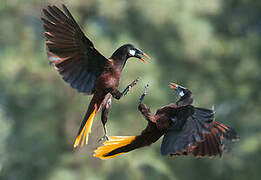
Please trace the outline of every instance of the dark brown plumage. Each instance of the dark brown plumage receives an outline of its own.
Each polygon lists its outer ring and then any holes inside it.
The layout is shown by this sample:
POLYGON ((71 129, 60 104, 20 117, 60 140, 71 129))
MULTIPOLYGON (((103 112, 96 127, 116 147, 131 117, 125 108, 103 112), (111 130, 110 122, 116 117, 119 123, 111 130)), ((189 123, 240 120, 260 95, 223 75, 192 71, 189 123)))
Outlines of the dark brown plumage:
POLYGON ((135 57, 140 59, 145 62, 145 61, 140 55, 148 56, 140 50, 129 44, 124 45, 117 49, 109 59, 105 58, 94 46, 92 42, 86 37, 77 23, 65 5, 63 5, 63 11, 55 6, 48 6, 47 9, 43 9, 44 17, 41 18, 43 22, 43 26, 45 30, 44 34, 46 38, 46 44, 49 58, 52 64, 58 71, 62 75, 63 79, 79 92, 89 95, 94 95, 90 103, 86 114, 77 134, 77 137, 73 147, 77 147, 82 141, 81 145, 87 144, 88 138, 88 134, 90 133, 93 120, 98 111, 102 108, 102 122, 104 126, 105 133, 105 137, 107 137, 106 124, 111 105, 111 98, 113 97, 119 99, 124 95, 136 84, 138 80, 135 80, 130 84, 126 88, 122 93, 117 89, 120 81, 122 70, 128 58, 135 57))
POLYGON ((212 156, 222 155, 224 145, 223 144, 223 139, 224 137, 230 140, 238 140, 239 138, 236 133, 231 127, 215 121, 214 112, 213 110, 206 109, 192 106, 193 98, 191 91, 181 86, 171 83, 171 87, 175 89, 179 93, 180 99, 175 103, 164 106, 157 110, 156 114, 152 114, 149 108, 143 103, 142 103, 146 93, 146 86, 145 91, 141 98, 138 108, 142 115, 149 123, 139 136, 112 136, 110 140, 106 142, 96 150, 94 156, 103 159, 108 159, 139 148, 150 145, 158 140, 162 136, 164 135, 163 141, 161 147, 161 151, 162 155, 168 155, 172 156, 187 155, 191 154, 197 157, 212 156))

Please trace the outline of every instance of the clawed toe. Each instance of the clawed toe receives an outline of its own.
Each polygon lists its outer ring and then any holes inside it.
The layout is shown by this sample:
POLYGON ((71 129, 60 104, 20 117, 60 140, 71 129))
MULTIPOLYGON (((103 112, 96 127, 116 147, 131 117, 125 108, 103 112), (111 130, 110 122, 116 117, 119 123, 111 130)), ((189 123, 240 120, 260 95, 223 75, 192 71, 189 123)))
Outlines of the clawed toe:
POLYGON ((110 138, 106 135, 105 135, 98 140, 99 143, 103 141, 108 141, 109 139, 110 138))
POLYGON ((139 80, 139 78, 136 79, 126 87, 126 88, 123 92, 123 94, 124 96, 128 94, 128 93, 131 89, 131 88, 135 86, 139 80))
POLYGON ((129 86, 130 88, 134 86, 138 83, 139 79, 140 78, 135 79, 129 86))
POLYGON ((147 90, 149 86, 149 84, 147 84, 144 88, 143 95, 141 96, 145 96, 147 94, 147 90))
POLYGON ((149 84, 148 84, 144 87, 144 91, 140 98, 139 104, 141 104, 144 100, 145 97, 147 93, 147 89, 149 86, 149 84))

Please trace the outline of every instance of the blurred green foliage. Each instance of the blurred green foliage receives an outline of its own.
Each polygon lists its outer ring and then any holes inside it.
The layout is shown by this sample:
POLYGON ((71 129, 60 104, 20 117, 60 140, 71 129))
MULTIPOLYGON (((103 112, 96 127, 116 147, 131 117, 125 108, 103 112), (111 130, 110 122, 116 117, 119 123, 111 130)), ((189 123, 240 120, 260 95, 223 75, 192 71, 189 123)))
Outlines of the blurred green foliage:
POLYGON ((160 0, 112 0, 108 1, 98 0, 56 1, 24 0, 0 0, 0 178, 6 180, 48 179, 53 180, 87 179, 94 180, 106 179, 111 180, 141 180, 145 179, 156 180, 178 179, 187 180, 193 179, 232 180, 259 179, 261 159, 261 121, 260 117, 261 59, 261 2, 248 0, 160 0), (109 57, 117 47, 125 43, 133 43, 152 57, 152 63, 146 65, 136 60, 129 60, 124 70, 120 88, 139 76, 143 79, 129 94, 120 101, 114 101, 108 125, 110 135, 132 135, 140 133, 146 123, 137 110, 137 103, 145 84, 149 82, 151 86, 145 101, 154 110, 177 99, 167 85, 171 80, 190 88, 195 96, 195 105, 205 107, 215 104, 218 119, 235 128, 241 137, 241 142, 231 145, 222 158, 206 159, 197 159, 193 157, 168 158, 160 155, 160 142, 114 159, 103 161, 92 158, 92 151, 99 145, 97 141, 103 134, 99 114, 96 118, 89 145, 81 150, 73 150, 72 144, 91 97, 79 94, 68 86, 48 63, 40 19, 42 8, 49 4, 60 6, 62 2, 66 4, 89 37, 100 51, 109 57))

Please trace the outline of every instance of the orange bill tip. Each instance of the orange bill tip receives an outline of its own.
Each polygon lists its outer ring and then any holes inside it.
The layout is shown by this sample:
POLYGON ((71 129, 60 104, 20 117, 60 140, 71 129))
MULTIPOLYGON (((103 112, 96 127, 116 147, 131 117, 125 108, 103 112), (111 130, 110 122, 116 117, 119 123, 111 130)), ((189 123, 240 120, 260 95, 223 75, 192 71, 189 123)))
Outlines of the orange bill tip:
POLYGON ((178 86, 178 85, 172 82, 170 82, 169 87, 170 87, 176 90, 178 86))
MULTIPOLYGON (((148 59, 148 60, 152 60, 151 59, 146 53, 142 52, 142 55, 148 59)), ((143 62, 148 63, 149 61, 144 60, 146 59, 140 58, 143 62)))
POLYGON ((152 59, 145 53, 143 53, 143 57, 144 56, 150 60, 152 59))
POLYGON ((174 89, 175 89, 175 87, 171 85, 167 85, 170 87, 174 89))
POLYGON ((147 62, 142 58, 140 58, 143 62, 147 64, 147 62))
POLYGON ((179 85, 172 82, 169 83, 177 87, 179 85))

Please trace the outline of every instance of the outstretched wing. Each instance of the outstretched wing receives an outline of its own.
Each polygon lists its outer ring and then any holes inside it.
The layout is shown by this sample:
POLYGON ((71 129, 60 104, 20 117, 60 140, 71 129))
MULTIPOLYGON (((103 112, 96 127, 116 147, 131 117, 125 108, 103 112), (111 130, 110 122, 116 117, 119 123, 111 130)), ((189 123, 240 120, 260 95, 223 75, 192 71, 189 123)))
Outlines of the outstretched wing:
POLYGON ((239 139, 239 137, 234 129, 226 125, 216 121, 214 121, 213 120, 212 125, 210 128, 210 133, 205 135, 205 139, 203 142, 197 143, 197 144, 194 150, 193 148, 192 154, 197 157, 202 157, 207 156, 209 157, 214 156, 218 156, 216 155, 222 156, 222 155, 224 148, 225 143, 223 142, 223 138, 225 138, 232 141, 238 141, 239 139))
MULTIPOLYGON (((216 127, 212 127, 214 128, 211 128, 211 132, 208 134, 204 134, 204 136, 205 140, 196 144, 194 148, 190 151, 185 153, 190 154, 191 152, 194 156, 199 157, 203 157, 208 156, 206 157, 218 156, 216 155, 222 156, 223 151, 224 147, 223 140, 223 136, 216 127)), ((179 154, 172 154, 175 155, 181 155, 179 154)))
POLYGON ((48 6, 47 9, 42 9, 45 17, 41 18, 43 22, 43 26, 45 30, 44 34, 46 38, 46 45, 48 49, 48 55, 49 59, 59 72, 63 77, 63 79, 79 92, 82 92, 88 94, 92 94, 96 78, 102 73, 107 59, 97 51, 92 42, 86 37, 65 5, 63 5, 64 12, 55 6, 48 6))
POLYGON ((163 141, 161 147, 161 151, 162 155, 183 155, 190 154, 195 148, 197 144, 203 142, 205 139, 205 135, 210 133, 210 125, 211 127, 214 120, 214 112, 211 110, 189 106, 185 106, 177 109, 177 111, 182 112, 182 114, 187 114, 187 117, 184 119, 180 119, 179 115, 172 118, 173 122, 173 128, 169 129, 164 136, 163 141), (181 126, 178 129, 177 126, 181 126), (182 124, 182 126, 179 125, 182 124))

